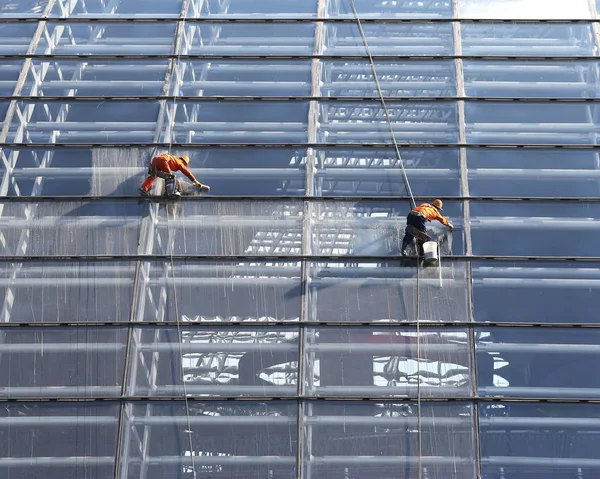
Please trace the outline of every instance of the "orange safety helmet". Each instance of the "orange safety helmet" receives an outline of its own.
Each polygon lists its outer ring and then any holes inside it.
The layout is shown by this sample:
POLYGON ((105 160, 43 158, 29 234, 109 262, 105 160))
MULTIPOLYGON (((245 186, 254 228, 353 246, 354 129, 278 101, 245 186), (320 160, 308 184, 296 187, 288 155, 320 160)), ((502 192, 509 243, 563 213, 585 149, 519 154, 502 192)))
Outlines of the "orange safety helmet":
POLYGON ((180 157, 178 157, 186 163, 186 165, 189 165, 190 160, 189 156, 185 155, 184 155, 180 157))
POLYGON ((437 209, 441 211, 442 209, 443 203, 440 199, 436 199, 432 202, 432 206, 433 206, 437 209))

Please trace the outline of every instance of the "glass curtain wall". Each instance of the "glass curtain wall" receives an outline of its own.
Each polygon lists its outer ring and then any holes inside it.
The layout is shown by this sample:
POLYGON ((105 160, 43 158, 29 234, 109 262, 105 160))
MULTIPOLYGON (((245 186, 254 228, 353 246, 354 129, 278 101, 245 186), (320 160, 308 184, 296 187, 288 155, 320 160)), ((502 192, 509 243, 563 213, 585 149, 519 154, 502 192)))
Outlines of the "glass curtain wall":
POLYGON ((549 2, 542 0, 252 0, 13 0, 0 7, 0 476, 12 479, 158 478, 363 479, 592 479, 600 476, 600 329, 596 311, 600 298, 600 47, 599 0, 549 2), (410 203, 441 198, 455 231, 432 225, 431 232, 443 235, 440 266, 423 268, 399 255, 410 203), (137 196, 152 157, 164 152, 191 157, 190 169, 211 193, 166 203, 159 197, 164 183, 158 180, 149 199, 137 196))

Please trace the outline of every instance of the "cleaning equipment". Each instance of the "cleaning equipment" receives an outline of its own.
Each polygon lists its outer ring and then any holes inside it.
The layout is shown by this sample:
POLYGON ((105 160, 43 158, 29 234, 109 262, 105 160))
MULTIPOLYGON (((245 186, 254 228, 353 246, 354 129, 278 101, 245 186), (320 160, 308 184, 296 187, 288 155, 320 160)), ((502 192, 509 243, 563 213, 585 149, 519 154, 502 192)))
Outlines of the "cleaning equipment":
POLYGON ((437 263, 439 258, 439 247, 437 241, 428 241, 422 244, 423 250, 423 260, 425 265, 431 265, 437 263))

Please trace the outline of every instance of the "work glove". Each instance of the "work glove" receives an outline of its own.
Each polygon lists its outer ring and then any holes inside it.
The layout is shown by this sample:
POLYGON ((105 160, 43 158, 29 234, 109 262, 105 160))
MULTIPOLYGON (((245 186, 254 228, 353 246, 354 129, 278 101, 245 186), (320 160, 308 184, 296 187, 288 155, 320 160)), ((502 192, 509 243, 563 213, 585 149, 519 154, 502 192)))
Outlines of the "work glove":
POLYGON ((448 223, 448 226, 451 231, 452 229, 453 231, 454 227, 452 223, 448 223))
POLYGON ((197 181, 194 181, 193 186, 197 188, 201 188, 202 186, 202 185, 199 181, 195 180, 197 181))

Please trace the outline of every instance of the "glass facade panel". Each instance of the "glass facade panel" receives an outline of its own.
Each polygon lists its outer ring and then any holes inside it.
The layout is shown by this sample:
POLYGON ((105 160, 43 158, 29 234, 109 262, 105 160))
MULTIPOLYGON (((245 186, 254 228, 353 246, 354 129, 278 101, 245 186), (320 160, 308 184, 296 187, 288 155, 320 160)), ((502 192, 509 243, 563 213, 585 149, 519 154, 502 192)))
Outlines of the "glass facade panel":
POLYGON ((466 153, 468 169, 469 192, 474 196, 569 198, 596 197, 600 196, 600 158, 598 150, 555 149, 487 149, 469 149, 466 153))
MULTIPOLYGON (((0 54, 4 55, 19 54, 26 54, 30 45, 32 38, 37 26, 35 23, 20 23, 16 24, 10 23, 0 23, 0 54)), ((0 10, 0 14, 3 16, 7 15, 6 7, 0 7, 6 10, 0 10)), ((16 14, 17 16, 21 16, 21 14, 16 14)), ((3 59, 3 63, 7 60, 3 59)))
POLYGON ((307 475, 316 479, 340 477, 416 477, 421 463, 429 478, 453 478, 460 479, 475 478, 475 449, 472 404, 443 404, 427 403, 419 405, 415 402, 346 402, 342 404, 334 402, 317 402, 309 404, 304 417, 304 436, 310 439, 304 458, 307 475))
POLYGON ((511 402, 483 403, 479 409, 479 432, 481 439, 481 455, 483 473, 482 478, 493 479, 503 476, 507 479, 528 479, 542 477, 553 479, 566 478, 572 475, 582 477, 594 477, 600 473, 600 464, 597 453, 600 446, 597 432, 600 419, 600 407, 596 404, 571 404, 549 403, 522 404, 511 402))
POLYGON ((0 263, 0 296, 3 300, 2 322, 49 323, 124 322, 129 321, 133 294, 133 282, 135 274, 135 262, 63 262, 33 261, 25 263, 0 263))
POLYGON ((308 319, 313 321, 358 323, 373 322, 391 323, 413 321, 418 316, 420 321, 433 322, 469 322, 467 290, 467 264, 458 262, 445 262, 439 271, 437 268, 418 271, 415 266, 408 266, 398 261, 391 260, 383 262, 372 263, 362 262, 350 264, 346 262, 311 263, 308 287, 308 298, 313 307, 309 312, 308 319), (420 293, 417 298, 417 287, 420 293))
POLYGON ((576 0, 567 3, 563 2, 558 2, 549 4, 543 0, 502 0, 491 3, 484 0, 458 0, 459 18, 492 19, 555 19, 559 20, 564 19, 592 19, 587 0, 576 0))
POLYGON ((195 401, 187 404, 182 401, 165 403, 149 402, 126 403, 125 408, 125 446, 122 453, 119 477, 136 479, 143 475, 148 478, 184 477, 194 470, 201 471, 200 477, 275 477, 287 479, 296 479, 297 432, 297 404, 283 401, 263 402, 245 401, 241 403, 212 401, 208 402, 195 401), (190 445, 196 454, 190 454, 190 445))
POLYGON ((297 367, 299 352, 299 328, 265 328, 249 326, 221 329, 194 324, 185 324, 177 327, 136 327, 133 332, 133 346, 128 374, 128 393, 133 396, 178 396, 189 394, 196 396, 294 396, 297 392, 297 367))
MULTIPOLYGON (((317 196, 408 196, 403 177, 402 167, 394 148, 379 149, 361 148, 353 145, 347 148, 319 149, 315 152, 315 160, 318 168, 314 175, 313 189, 317 196)), ((423 149, 411 148, 409 149, 400 149, 400 156, 413 194, 417 196, 458 196, 460 192, 459 149, 439 149, 431 148, 423 149)))
MULTIPOLYGON (((24 63, 20 60, 16 61, 8 60, 4 60, 0 66, 0 95, 4 96, 8 96, 12 95, 16 86, 19 75, 24 63)), ((2 30, 1 25, 0 27, 0 33, 2 30)), ((0 46, 2 41, 0 37, 0 46)))
POLYGON ((3 453, 0 463, 0 474, 7 478, 20 478, 33 477, 43 479, 94 477, 112 477, 115 463, 120 406, 117 402, 99 403, 77 403, 71 402, 49 403, 18 402, 20 403, 4 403, 0 409, 0 441, 3 453))
MULTIPOLYGON (((594 44, 594 34, 591 24, 549 23, 519 23, 507 24, 463 23, 461 28, 462 54, 471 56, 482 55, 487 57, 491 56, 532 57, 565 57, 598 56, 599 52, 594 44)), ((504 11, 509 12, 518 2, 511 2, 511 8, 504 11)))
POLYGON ((41 16, 46 7, 46 2, 38 0, 16 0, 9 2, 7 2, 0 7, 0 17, 15 18, 35 18, 41 16))
POLYGON ((411 397, 469 397, 472 393, 470 374, 471 365, 467 330, 453 329, 419 331, 415 328, 390 329, 383 327, 360 328, 320 327, 307 329, 304 360, 308 366, 305 382, 306 392, 310 396, 411 397))
POLYGON ((143 298, 137 307, 135 320, 177 322, 181 316, 184 320, 196 322, 211 321, 236 322, 240 321, 249 322, 298 321, 300 316, 302 292, 301 287, 301 265, 297 262, 254 262, 250 263, 230 262, 178 262, 170 265, 161 261, 143 262, 140 273, 143 283, 137 287, 142 289, 143 298))
POLYGON ((600 217, 600 205, 592 203, 565 202, 561 203, 539 202, 526 203, 522 202, 493 202, 484 201, 471 204, 471 230, 474 254, 485 255, 513 256, 596 257, 597 253, 596 245, 600 239, 600 231, 597 218, 600 217))
MULTIPOLYGON (((438 0, 421 2, 403 1, 399 1, 389 2, 385 1, 379 2, 373 2, 370 0, 355 0, 354 4, 358 13, 360 18, 426 18, 452 18, 452 2, 449 0, 438 0)), ((327 3, 327 12, 328 16, 337 17, 345 17, 354 18, 354 14, 350 2, 342 2, 332 1, 327 3)))
POLYGON ((573 265, 554 262, 536 262, 532 264, 525 262, 474 262, 472 267, 474 314, 475 320, 482 322, 513 322, 593 324, 597 323, 597 306, 600 283, 600 271, 596 263, 580 263, 573 265))
POLYGON ((600 330, 556 328, 484 328, 476 328, 476 342, 478 391, 481 396, 503 397, 566 398, 600 398, 600 384, 595 373, 600 365, 599 360, 599 347, 600 330))
POLYGON ((50 17, 68 17, 83 18, 92 16, 95 18, 111 17, 123 15, 129 16, 133 15, 138 18, 164 16, 172 16, 179 17, 182 7, 182 0, 172 0, 165 2, 154 0, 146 0, 141 4, 136 0, 120 0, 117 2, 105 2, 101 0, 86 0, 84 4, 77 2, 72 6, 68 6, 68 2, 64 2, 59 0, 55 4, 50 17))
POLYGON ((105 201, 100 203, 67 201, 59 202, 7 202, 1 203, 3 215, 0 219, 3 240, 0 244, 0 254, 6 256, 44 255, 48 256, 109 254, 136 254, 138 247, 138 231, 141 217, 144 211, 144 204, 118 201, 112 202, 105 201))
POLYGON ((594 103, 587 104, 527 103, 467 102, 465 106, 466 138, 468 143, 479 144, 577 144, 598 144, 600 126, 599 107, 594 103))
POLYGON ((0 398, 93 397, 111 397, 120 395, 123 378, 127 333, 127 328, 108 327, 91 329, 82 327, 42 328, 5 328, 0 331, 1 357, 4 366, 0 371, 0 398))

